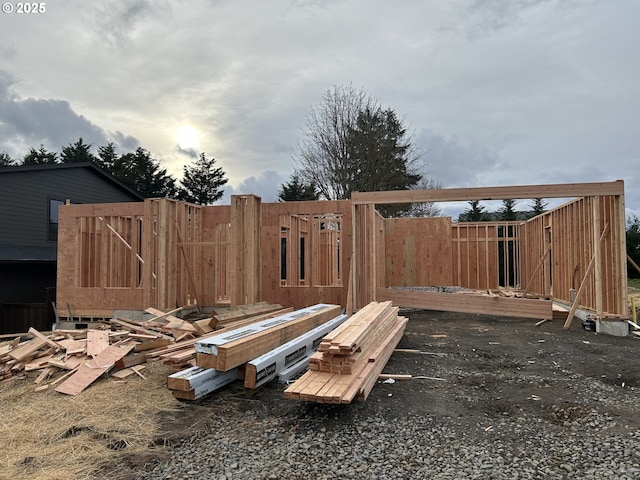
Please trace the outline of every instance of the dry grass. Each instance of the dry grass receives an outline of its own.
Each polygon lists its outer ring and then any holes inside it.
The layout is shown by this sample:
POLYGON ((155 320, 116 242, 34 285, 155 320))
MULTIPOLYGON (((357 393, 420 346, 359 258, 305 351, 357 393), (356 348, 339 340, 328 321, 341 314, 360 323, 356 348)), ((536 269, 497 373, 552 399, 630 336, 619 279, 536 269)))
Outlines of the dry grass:
POLYGON ((124 453, 135 454, 148 452, 156 438, 161 434, 159 421, 161 412, 179 409, 179 404, 165 386, 168 368, 160 363, 153 363, 144 370, 145 380, 135 376, 130 377, 123 383, 100 379, 76 397, 59 394, 51 389, 35 393, 33 379, 17 380, 0 385, 0 401, 2 416, 0 423, 0 479, 28 479, 35 480, 90 479, 124 453))

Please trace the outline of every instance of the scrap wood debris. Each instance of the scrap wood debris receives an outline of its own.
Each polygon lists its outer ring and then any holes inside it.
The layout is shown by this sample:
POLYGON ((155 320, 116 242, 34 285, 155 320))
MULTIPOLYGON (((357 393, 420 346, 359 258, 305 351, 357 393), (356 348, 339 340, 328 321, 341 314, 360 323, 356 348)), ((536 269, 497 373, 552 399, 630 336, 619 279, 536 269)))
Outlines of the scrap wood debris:
MULTIPOLYGON (((77 395, 99 378, 110 372, 125 371, 144 379, 140 365, 152 361, 162 360, 176 370, 195 365, 195 340, 214 334, 219 315, 225 319, 221 328, 230 328, 240 321, 245 325, 284 310, 280 305, 261 302, 256 304, 227 308, 221 313, 214 312, 210 317, 191 322, 174 316, 183 308, 165 312, 150 307, 144 311, 153 316, 143 321, 115 318, 101 322, 89 329, 66 330, 58 329, 44 333, 32 328, 25 334, 21 334, 0 343, 0 382, 29 378, 34 379, 38 391, 45 390, 51 387, 62 394, 77 395)), ((115 378, 123 378, 123 374, 117 374, 115 378)))

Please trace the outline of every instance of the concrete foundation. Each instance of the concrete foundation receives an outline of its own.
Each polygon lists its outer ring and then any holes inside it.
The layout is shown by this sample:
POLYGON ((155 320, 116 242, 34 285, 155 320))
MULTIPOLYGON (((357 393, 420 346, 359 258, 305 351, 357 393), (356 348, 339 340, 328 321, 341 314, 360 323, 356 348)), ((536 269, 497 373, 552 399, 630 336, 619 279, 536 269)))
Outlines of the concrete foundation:
POLYGON ((596 333, 603 333, 615 336, 629 336, 629 324, 624 321, 610 321, 596 320, 596 333))

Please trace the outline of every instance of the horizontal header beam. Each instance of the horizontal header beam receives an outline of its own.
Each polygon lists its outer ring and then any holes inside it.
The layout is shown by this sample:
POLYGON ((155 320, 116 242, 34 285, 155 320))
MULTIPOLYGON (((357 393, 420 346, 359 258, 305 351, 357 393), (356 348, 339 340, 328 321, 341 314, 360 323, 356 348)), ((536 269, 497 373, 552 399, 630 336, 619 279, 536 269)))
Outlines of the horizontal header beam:
POLYGON ((485 200, 489 200, 549 198, 569 198, 612 195, 624 195, 624 184, 623 179, 611 182, 535 185, 486 187, 391 191, 363 192, 352 192, 351 196, 352 204, 356 205, 363 204, 385 204, 408 203, 439 202, 485 200))

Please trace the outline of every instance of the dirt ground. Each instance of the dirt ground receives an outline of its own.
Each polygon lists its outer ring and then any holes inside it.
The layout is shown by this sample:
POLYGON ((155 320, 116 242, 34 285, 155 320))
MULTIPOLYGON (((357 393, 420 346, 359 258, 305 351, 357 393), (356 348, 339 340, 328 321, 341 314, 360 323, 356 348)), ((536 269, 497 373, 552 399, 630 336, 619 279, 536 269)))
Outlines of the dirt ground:
POLYGON ((283 398, 284 385, 273 383, 248 393, 239 382, 196 402, 184 402, 178 411, 168 412, 161 416, 163 434, 156 439, 156 446, 143 455, 128 456, 124 451, 106 477, 131 478, 171 455, 171 449, 184 437, 202 428, 218 415, 238 416, 239 421, 248 411, 259 410, 264 415, 271 415, 296 421, 299 417, 312 417, 327 428, 337 428, 355 415, 383 415, 388 418, 403 417, 410 411, 415 414, 437 415, 445 422, 451 422, 481 433, 500 417, 534 414, 544 422, 558 425, 588 416, 593 409, 615 419, 620 429, 638 429, 640 425, 637 409, 628 407, 636 402, 640 383, 640 336, 614 337, 585 330, 577 318, 568 332, 562 329, 563 321, 553 320, 536 327, 534 320, 439 312, 409 311, 403 313, 411 319, 398 348, 419 350, 424 353, 394 352, 383 373, 409 374, 417 378, 376 385, 367 401, 344 405, 322 405, 296 402, 283 398))

